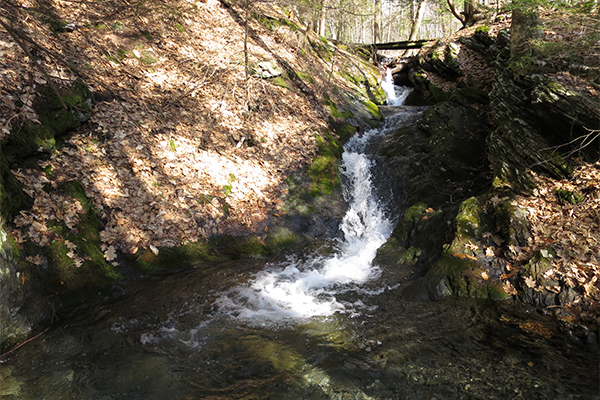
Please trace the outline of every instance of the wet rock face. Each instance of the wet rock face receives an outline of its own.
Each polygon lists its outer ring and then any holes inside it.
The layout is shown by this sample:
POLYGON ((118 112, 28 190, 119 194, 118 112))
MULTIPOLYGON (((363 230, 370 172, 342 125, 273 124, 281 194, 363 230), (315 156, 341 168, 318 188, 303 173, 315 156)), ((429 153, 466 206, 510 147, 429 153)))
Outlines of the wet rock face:
MULTIPOLYGON (((526 192, 531 189, 533 184, 528 176, 528 169, 544 173, 557 178, 569 176, 572 167, 569 160, 562 155, 579 147, 600 118, 600 103, 589 97, 573 92, 551 77, 539 75, 534 75, 515 80, 509 71, 497 68, 494 87, 490 94, 490 100, 493 112, 499 124, 487 139, 488 150, 495 175, 517 191, 526 192)), ((600 155, 598 143, 592 143, 581 149, 580 154, 596 160, 600 155)))
POLYGON ((2 320, 2 324, 0 324, 0 343, 11 341, 15 341, 24 336, 28 333, 30 326, 27 320, 23 316, 15 315, 23 304, 23 294, 21 289, 20 274, 17 270, 8 236, 4 229, 2 222, 2 218, 0 216, 0 320, 2 320))
POLYGON ((499 275, 504 271, 502 266, 493 264, 493 260, 485 252, 485 246, 493 239, 483 236, 493 224, 493 218, 484 214, 483 206, 472 196, 485 190, 492 182, 485 151, 485 138, 489 129, 485 119, 474 109, 463 105, 449 102, 441 102, 429 108, 418 123, 402 127, 384 139, 378 149, 392 172, 392 178, 399 189, 399 202, 397 207, 405 213, 397 226, 390 241, 382 248, 376 261, 397 270, 399 274, 416 280, 403 288, 403 296, 410 299, 438 299, 451 295, 479 297, 502 297, 502 291, 488 283, 489 277, 499 275), (474 237, 481 242, 476 252, 472 249, 474 237), (479 257, 483 262, 482 266, 477 264, 479 257))
POLYGON ((32 331, 36 324, 51 316, 51 310, 36 293, 31 292, 31 288, 25 285, 25 277, 18 264, 18 255, 13 252, 13 244, 10 240, 2 217, 0 216, 0 331, 0 353, 25 339, 32 331))
POLYGON ((483 118, 473 109, 448 102, 442 102, 426 110, 418 124, 401 127, 394 133, 386 137, 379 146, 379 151, 392 171, 392 179, 400 190, 400 207, 409 206, 417 201, 421 201, 434 208, 453 203, 465 198, 478 190, 489 181, 484 139, 488 128, 483 118))

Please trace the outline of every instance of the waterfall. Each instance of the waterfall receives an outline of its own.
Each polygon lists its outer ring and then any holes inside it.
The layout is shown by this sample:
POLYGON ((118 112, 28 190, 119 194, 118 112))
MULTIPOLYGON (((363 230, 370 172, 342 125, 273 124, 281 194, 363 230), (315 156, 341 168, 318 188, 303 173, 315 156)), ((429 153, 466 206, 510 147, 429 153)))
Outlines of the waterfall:
POLYGON ((391 129, 395 124, 392 119, 384 128, 367 130, 364 134, 354 136, 345 144, 340 170, 344 177, 344 196, 350 206, 340 225, 344 238, 338 240, 334 254, 329 256, 310 255, 301 259, 297 256, 291 256, 284 262, 266 266, 265 270, 255 274, 248 284, 236 286, 220 296, 216 303, 218 312, 250 324, 268 324, 320 316, 328 316, 338 312, 354 313, 366 307, 360 299, 352 303, 338 300, 340 293, 357 292, 367 293, 360 285, 380 277, 380 269, 372 264, 378 248, 389 238, 395 223, 384 214, 385 205, 375 197, 371 170, 374 164, 365 153, 365 149, 370 141, 391 129))
POLYGON ((403 104, 410 92, 412 92, 412 88, 407 87, 403 86, 398 86, 394 85, 394 82, 391 69, 387 67, 386 74, 383 78, 381 86, 385 93, 388 106, 398 106, 403 104))

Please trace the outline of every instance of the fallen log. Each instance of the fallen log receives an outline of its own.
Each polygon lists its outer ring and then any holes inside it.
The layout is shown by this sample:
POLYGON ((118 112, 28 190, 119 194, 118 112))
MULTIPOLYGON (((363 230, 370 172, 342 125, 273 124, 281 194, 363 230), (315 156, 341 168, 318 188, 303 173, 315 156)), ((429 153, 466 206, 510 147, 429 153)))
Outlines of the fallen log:
POLYGON ((423 39, 425 40, 409 41, 405 41, 386 43, 374 44, 373 46, 378 50, 394 50, 415 49, 420 48, 424 46, 427 42, 433 41, 430 39, 423 39))

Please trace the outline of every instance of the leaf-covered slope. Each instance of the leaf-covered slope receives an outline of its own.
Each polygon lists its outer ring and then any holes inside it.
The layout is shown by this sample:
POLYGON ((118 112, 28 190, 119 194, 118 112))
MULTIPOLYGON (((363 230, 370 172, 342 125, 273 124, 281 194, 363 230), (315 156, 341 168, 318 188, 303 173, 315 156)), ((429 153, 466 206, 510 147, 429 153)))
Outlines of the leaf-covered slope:
POLYGON ((96 101, 90 123, 66 140, 65 146, 56 150, 36 168, 23 168, 17 163, 11 167, 35 202, 33 209, 15 219, 17 240, 31 239, 43 246, 56 239, 56 233, 47 227, 50 220, 57 220, 69 227, 76 225, 79 217, 62 206, 72 201, 58 193, 47 193, 49 187, 55 188, 69 181, 80 181, 106 227, 100 234, 104 244, 131 253, 141 247, 173 246, 213 235, 264 231, 268 216, 286 190, 285 179, 291 172, 308 164, 317 151, 319 138, 327 127, 326 93, 353 93, 360 103, 374 96, 377 78, 371 66, 306 30, 291 15, 270 7, 253 7, 250 12, 247 48, 249 70, 264 60, 275 60, 284 74, 268 80, 245 76, 245 9, 226 1, 156 1, 132 4, 119 1, 104 3, 30 2, 13 3, 3 11, 16 22, 0 32, 3 57, 2 92, 4 97, 2 134, 6 136, 24 121, 36 121, 37 115, 32 106, 39 86, 48 84, 48 77, 60 86, 81 77, 92 88, 96 101), (34 69, 18 40, 43 68, 34 69))

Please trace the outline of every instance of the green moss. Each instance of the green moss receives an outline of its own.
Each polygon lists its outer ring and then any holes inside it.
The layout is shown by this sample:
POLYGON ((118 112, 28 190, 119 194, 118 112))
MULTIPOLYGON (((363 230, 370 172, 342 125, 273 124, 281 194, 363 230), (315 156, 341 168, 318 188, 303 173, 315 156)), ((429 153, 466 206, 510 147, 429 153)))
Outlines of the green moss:
POLYGON ((428 208, 426 204, 422 202, 418 202, 406 210, 403 216, 403 220, 409 222, 415 222, 419 220, 425 213, 427 208, 428 208))
POLYGON ((363 103, 369 112, 378 120, 384 119, 377 105, 371 101, 368 100, 363 102, 363 103))
POLYGON ((104 296, 113 288, 113 284, 123 278, 114 268, 105 261, 103 253, 100 249, 100 239, 98 234, 101 223, 93 216, 84 216, 74 230, 70 230, 54 221, 50 221, 49 226, 60 238, 51 242, 43 251, 49 261, 48 271, 50 284, 56 289, 58 295, 65 304, 75 304, 88 301, 99 296, 104 296), (71 250, 67 245, 66 239, 76 246, 74 252, 84 258, 84 263, 78 267, 69 255, 71 250))
POLYGON ((303 80, 306 82, 313 84, 315 83, 315 82, 312 76, 308 73, 302 72, 298 72, 298 76, 303 80))
MULTIPOLYGON (((86 214, 93 213, 94 211, 94 207, 92 202, 87 196, 85 190, 83 186, 80 182, 76 181, 70 181, 57 188, 61 191, 77 200, 82 206, 86 214)), ((98 227, 102 230, 102 224, 98 227)))
POLYGON ((267 237, 265 240, 266 245, 270 253, 274 253, 283 248, 292 246, 301 242, 303 238, 289 229, 282 226, 278 226, 270 229, 269 230, 267 237))
POLYGON ((209 244, 213 252, 217 255, 226 256, 232 258, 237 258, 242 256, 255 255, 261 255, 267 253, 266 247, 260 239, 254 236, 236 237, 225 235, 219 235, 209 238, 209 244))
POLYGON ((204 261, 219 260, 218 256, 212 254, 211 247, 206 241, 198 241, 200 242, 187 243, 174 248, 161 247, 156 254, 152 251, 148 249, 140 249, 137 253, 122 255, 128 264, 134 268, 145 272, 158 271, 180 270, 190 268, 199 263, 204 261))
MULTIPOLYGON (((340 128, 336 131, 340 143, 344 143, 352 137, 358 130, 356 127, 348 123, 346 123, 340 128)), ((336 148, 339 149, 339 147, 336 148)))
POLYGON ((325 105, 329 106, 330 115, 334 118, 337 119, 346 119, 351 117, 352 115, 349 111, 344 112, 340 112, 334 102, 328 99, 325 100, 325 105))
POLYGON ((432 99, 435 103, 440 102, 448 100, 449 98, 448 94, 442 89, 433 84, 429 84, 428 89, 432 95, 432 99))
POLYGON ((311 184, 310 194, 314 197, 321 195, 331 195, 334 189, 340 185, 340 181, 338 171, 338 164, 339 158, 330 154, 328 155, 322 155, 315 158, 309 170, 309 174, 312 180, 312 186, 311 184))
POLYGON ((316 136, 317 142, 319 149, 317 154, 309 168, 308 174, 312 182, 308 193, 313 197, 324 195, 331 195, 336 187, 340 187, 339 168, 339 163, 343 150, 343 143, 356 132, 357 128, 347 123, 343 123, 337 131, 336 137, 328 130, 324 130, 321 135, 316 136))
POLYGON ((64 135, 70 130, 79 126, 90 117, 92 105, 92 95, 87 86, 80 80, 76 80, 71 88, 60 90, 60 99, 49 85, 39 87, 37 96, 33 106, 38 115, 41 124, 36 124, 29 122, 14 125, 10 135, 1 142, 3 154, 9 162, 21 160, 39 151, 50 153, 55 150, 59 137, 64 135), (62 107, 64 103, 67 108, 62 107))
POLYGON ((203 262, 239 258, 249 256, 258 256, 267 254, 267 248, 261 240, 255 236, 239 237, 224 235, 212 236, 208 241, 184 243, 177 247, 158 247, 156 252, 146 249, 140 249, 136 254, 124 254, 123 256, 129 265, 138 270, 146 272, 157 271, 181 270, 191 268, 203 262))
POLYGON ((557 189, 556 191, 556 195, 558 199, 559 203, 563 204, 567 203, 575 205, 581 203, 585 200, 584 197, 580 194, 575 192, 562 189, 557 189))
POLYGON ((301 29, 294 23, 288 19, 284 18, 273 18, 262 14, 258 14, 254 13, 254 18, 260 22, 263 26, 272 31, 274 31, 276 27, 285 26, 289 27, 291 31, 301 31, 301 29))
POLYGON ((489 33, 490 29, 491 28, 487 25, 482 25, 476 29, 476 32, 481 32, 487 34, 489 33))
POLYGON ((400 254, 399 261, 400 264, 400 262, 406 265, 415 265, 419 257, 422 253, 422 250, 419 248, 411 246, 400 254))
POLYGON ((476 197, 472 197, 462 202, 455 220, 456 228, 456 237, 462 240, 468 240, 472 238, 479 239, 482 234, 482 221, 481 217, 483 210, 479 201, 476 197))
POLYGON ((282 87, 289 90, 292 90, 289 80, 288 80, 282 76, 279 76, 268 80, 268 81, 274 85, 282 87))

